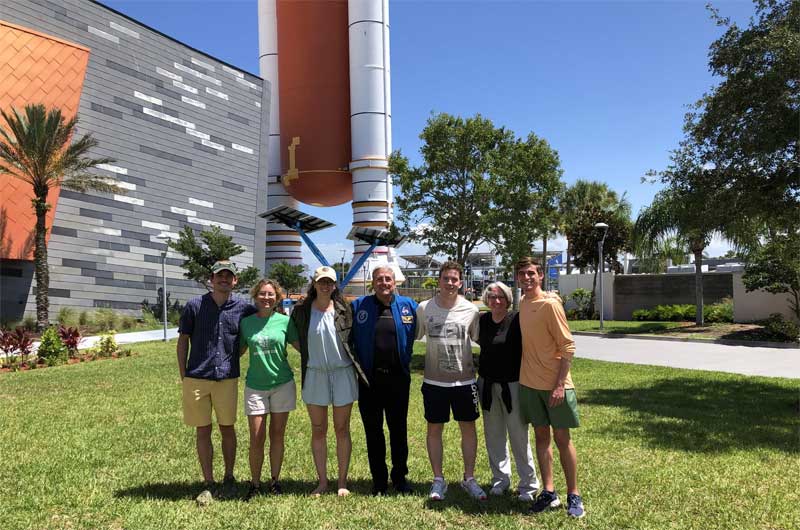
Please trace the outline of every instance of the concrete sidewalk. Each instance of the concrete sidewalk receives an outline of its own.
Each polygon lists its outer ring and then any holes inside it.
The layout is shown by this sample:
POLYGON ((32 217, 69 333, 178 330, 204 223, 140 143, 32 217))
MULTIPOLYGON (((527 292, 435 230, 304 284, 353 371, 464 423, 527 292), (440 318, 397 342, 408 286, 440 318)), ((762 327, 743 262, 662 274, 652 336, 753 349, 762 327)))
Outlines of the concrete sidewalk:
MULTIPOLYGON (((642 339, 575 335, 576 357, 615 362, 715 371, 751 375, 800 379, 800 349, 783 349, 740 345, 705 344, 689 342, 655 341, 642 339)), ((163 340, 163 329, 116 334, 117 344, 127 344, 139 342, 163 340)), ((98 336, 83 337, 79 345, 80 349, 92 347, 99 340, 98 336)), ((178 337, 177 328, 170 328, 167 333, 168 340, 178 337)))
POLYGON ((577 357, 607 361, 726 372, 739 374, 800 379, 800 349, 786 349, 740 345, 704 344, 692 342, 655 341, 640 339, 575 335, 577 357))
MULTIPOLYGON (((117 344, 128 344, 142 342, 163 340, 164 336, 164 329, 124 333, 117 333, 115 337, 117 344)), ((94 346, 100 340, 99 336, 82 337, 79 345, 79 349, 89 348, 94 346)), ((178 334, 178 328, 167 328, 167 340, 177 338, 178 334)))
MULTIPOLYGON (((163 340, 164 334, 164 329, 153 330, 115 334, 115 339, 118 344, 129 344, 141 342, 154 341, 163 340)), ((100 339, 100 336, 85 336, 80 339, 78 349, 86 349, 95 346, 100 339)), ((177 328, 167 329, 167 340, 178 338, 177 328)), ((32 352, 35 353, 38 349, 40 341, 34 341, 32 352)))

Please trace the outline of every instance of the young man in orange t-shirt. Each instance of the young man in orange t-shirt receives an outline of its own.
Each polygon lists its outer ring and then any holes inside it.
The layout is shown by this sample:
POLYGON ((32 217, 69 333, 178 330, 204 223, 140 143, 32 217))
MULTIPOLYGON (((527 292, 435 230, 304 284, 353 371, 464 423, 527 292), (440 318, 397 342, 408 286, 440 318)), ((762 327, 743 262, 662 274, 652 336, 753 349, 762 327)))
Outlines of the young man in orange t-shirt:
POLYGON ((568 489, 567 512, 569 516, 579 518, 586 515, 577 485, 577 455, 570 436, 570 429, 580 426, 574 386, 570 374, 570 367, 575 347, 560 300, 554 297, 548 297, 542 289, 543 270, 540 264, 531 258, 524 258, 517 263, 517 280, 522 289, 524 296, 520 303, 519 319, 522 337, 522 355, 519 397, 521 414, 525 422, 532 423, 534 427, 536 451, 543 484, 543 488, 530 510, 535 513, 560 506, 561 502, 554 488, 552 463, 551 430, 560 454, 560 458, 568 489))

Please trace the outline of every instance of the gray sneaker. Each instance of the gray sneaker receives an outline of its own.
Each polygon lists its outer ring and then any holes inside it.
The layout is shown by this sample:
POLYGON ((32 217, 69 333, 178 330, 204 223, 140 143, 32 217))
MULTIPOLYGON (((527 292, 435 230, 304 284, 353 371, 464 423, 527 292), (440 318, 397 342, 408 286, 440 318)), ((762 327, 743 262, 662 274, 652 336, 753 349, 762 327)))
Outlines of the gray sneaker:
POLYGON ((435 501, 439 501, 444 500, 447 489, 447 483, 442 479, 434 479, 431 486, 429 494, 429 499, 435 501))
POLYGON ((486 492, 482 489, 474 478, 469 478, 469 479, 461 481, 461 487, 474 499, 481 501, 485 501, 487 498, 486 492))

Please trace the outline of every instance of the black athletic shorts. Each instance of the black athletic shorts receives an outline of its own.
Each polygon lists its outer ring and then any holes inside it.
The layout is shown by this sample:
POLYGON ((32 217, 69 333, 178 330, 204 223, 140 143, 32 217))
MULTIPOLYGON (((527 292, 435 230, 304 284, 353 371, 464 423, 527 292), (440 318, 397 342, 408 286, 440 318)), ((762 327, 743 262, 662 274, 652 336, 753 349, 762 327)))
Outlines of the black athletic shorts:
POLYGON ((451 387, 442 387, 423 382, 421 390, 423 395, 424 413, 426 421, 433 423, 447 423, 450 418, 450 410, 452 409, 454 421, 476 421, 479 416, 479 394, 476 384, 451 387))

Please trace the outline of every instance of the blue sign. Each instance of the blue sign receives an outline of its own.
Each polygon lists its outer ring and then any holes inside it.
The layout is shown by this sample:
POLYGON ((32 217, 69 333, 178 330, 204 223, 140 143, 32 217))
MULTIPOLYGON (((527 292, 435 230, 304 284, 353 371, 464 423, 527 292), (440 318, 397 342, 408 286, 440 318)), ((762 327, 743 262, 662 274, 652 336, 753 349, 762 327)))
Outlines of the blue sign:
POLYGON ((562 253, 560 253, 548 259, 548 265, 552 265, 559 264, 563 263, 562 258, 562 253))
POLYGON ((558 278, 559 276, 559 271, 556 267, 552 267, 548 269, 549 276, 551 279, 558 278))

